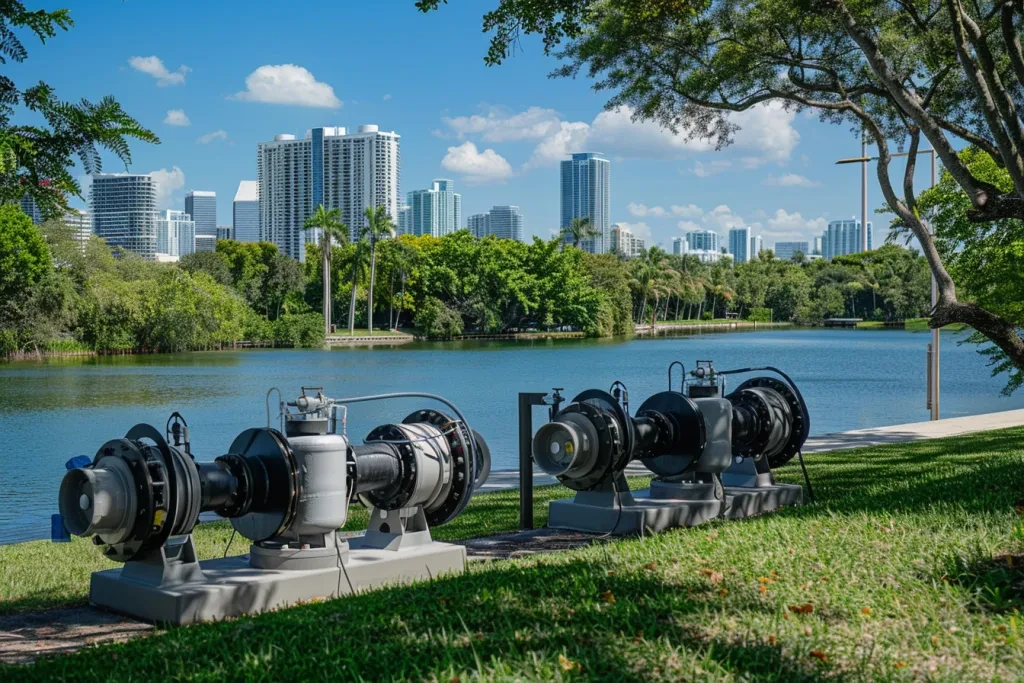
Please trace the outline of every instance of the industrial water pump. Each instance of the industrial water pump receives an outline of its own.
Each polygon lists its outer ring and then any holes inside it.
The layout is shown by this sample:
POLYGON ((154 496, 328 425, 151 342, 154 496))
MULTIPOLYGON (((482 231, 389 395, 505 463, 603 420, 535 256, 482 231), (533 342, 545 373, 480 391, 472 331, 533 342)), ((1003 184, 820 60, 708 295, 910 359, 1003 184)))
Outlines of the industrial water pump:
POLYGON ((619 381, 609 391, 589 390, 578 395, 563 408, 552 411, 552 420, 538 429, 533 439, 532 454, 537 467, 577 492, 574 498, 550 503, 548 526, 596 532, 633 533, 698 524, 716 516, 743 517, 802 502, 802 488, 775 482, 770 470, 797 456, 809 432, 809 417, 805 402, 792 380, 775 368, 751 368, 718 372, 710 361, 700 361, 687 379, 685 372, 679 391, 673 390, 671 365, 668 390, 652 395, 630 416, 627 390, 619 381), (655 475, 649 490, 630 492, 625 475, 632 461, 638 461, 655 475), (761 376, 748 379, 727 395, 724 390, 726 375, 768 370, 783 377, 761 376))
POLYGON ((106 442, 90 464, 68 470, 60 486, 59 505, 63 524, 72 535, 89 536, 107 558, 125 563, 124 568, 94 573, 89 598, 95 604, 156 621, 181 623, 253 612, 296 601, 339 594, 382 583, 429 577, 465 568, 465 551, 463 547, 431 541, 429 527, 446 523, 460 514, 491 467, 488 446, 451 403, 430 394, 398 394, 340 399, 327 398, 319 388, 305 388, 295 401, 279 404, 280 428, 251 428, 240 433, 224 455, 203 463, 194 459, 187 423, 175 412, 163 434, 148 424, 135 425, 124 437, 106 442), (435 399, 448 405, 457 417, 432 409, 417 410, 401 422, 373 428, 361 444, 351 443, 344 431, 349 403, 413 396, 435 399), (229 519, 235 533, 252 542, 248 556, 198 562, 190 534, 203 512, 229 519), (346 524, 350 503, 357 500, 371 509, 370 525, 364 536, 344 538, 338 530, 346 524))

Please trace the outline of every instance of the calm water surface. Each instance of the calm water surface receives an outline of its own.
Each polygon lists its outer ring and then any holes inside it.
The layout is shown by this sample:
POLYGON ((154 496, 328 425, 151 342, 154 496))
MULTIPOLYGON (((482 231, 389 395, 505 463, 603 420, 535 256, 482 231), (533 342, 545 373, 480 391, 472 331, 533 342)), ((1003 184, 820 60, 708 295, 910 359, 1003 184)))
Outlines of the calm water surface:
MULTIPOLYGON (((270 350, 108 358, 0 365, 0 524, 0 543, 49 536, 49 515, 57 511, 56 494, 67 458, 83 453, 92 457, 105 441, 120 437, 137 422, 150 422, 162 430, 170 411, 181 410, 190 424, 194 455, 203 460, 222 455, 239 431, 266 423, 265 394, 270 387, 279 386, 290 401, 302 385, 322 385, 328 395, 337 397, 405 390, 436 392, 454 401, 490 444, 495 468, 516 468, 517 392, 564 387, 569 397, 587 388, 607 388, 616 378, 626 383, 634 408, 652 393, 666 389, 666 365, 680 359, 690 369, 695 359, 713 359, 719 369, 765 364, 780 367, 795 379, 809 404, 812 434, 927 420, 924 404, 925 346, 931 336, 925 333, 815 329, 695 335, 625 341, 566 340, 529 343, 477 342, 326 351, 270 350)), ((972 345, 957 346, 962 334, 944 333, 942 355, 942 410, 944 418, 1024 407, 1024 391, 1011 398, 999 396, 1004 380, 992 377, 972 345)), ((399 420, 426 402, 414 401, 354 405, 349 412, 349 434, 358 440, 377 424, 399 420)))

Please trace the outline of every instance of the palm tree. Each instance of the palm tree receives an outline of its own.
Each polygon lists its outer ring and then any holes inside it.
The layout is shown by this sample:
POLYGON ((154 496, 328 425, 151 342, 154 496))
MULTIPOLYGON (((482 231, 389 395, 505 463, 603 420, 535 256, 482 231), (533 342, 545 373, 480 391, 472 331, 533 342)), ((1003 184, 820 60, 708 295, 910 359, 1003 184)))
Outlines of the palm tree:
POLYGON ((369 334, 372 334, 373 326, 372 318, 373 308, 373 294, 375 277, 376 245, 379 239, 393 236, 395 228, 394 224, 385 207, 378 206, 376 207, 367 207, 365 211, 366 223, 360 232, 360 237, 368 239, 370 251, 370 277, 367 301, 368 318, 367 322, 369 334))
POLYGON ((562 230, 562 235, 570 237, 574 247, 579 248, 579 243, 602 234, 592 223, 590 217, 583 217, 581 218, 573 218, 569 226, 562 230))
POLYGON ((323 305, 323 312, 325 323, 325 335, 330 334, 332 300, 330 276, 331 272, 332 245, 335 241, 343 243, 348 239, 348 229, 340 220, 340 211, 337 207, 327 210, 321 203, 316 209, 312 215, 304 221, 303 229, 307 231, 312 230, 319 230, 319 245, 322 253, 323 305))

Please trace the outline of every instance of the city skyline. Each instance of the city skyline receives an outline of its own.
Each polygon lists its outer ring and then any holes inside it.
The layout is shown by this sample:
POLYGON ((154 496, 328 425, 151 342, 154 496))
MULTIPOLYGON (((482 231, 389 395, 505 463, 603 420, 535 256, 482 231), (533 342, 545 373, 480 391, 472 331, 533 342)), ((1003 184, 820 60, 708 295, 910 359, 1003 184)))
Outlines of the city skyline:
MULTIPOLYGON (((548 239, 559 221, 559 195, 551 180, 559 162, 570 152, 602 151, 617 171, 609 221, 623 224, 649 244, 670 248, 672 239, 698 226, 725 231, 738 225, 753 227, 768 242, 813 239, 831 220, 859 213, 858 168, 833 166, 835 159, 856 155, 860 145, 852 133, 770 105, 732 117, 740 128, 735 145, 717 153, 711 144, 673 135, 652 123, 632 122, 629 110, 603 110, 607 94, 592 92, 588 78, 547 80, 557 61, 542 55, 537 39, 527 38, 515 60, 497 69, 482 65, 488 37, 480 33, 480 14, 471 4, 424 17, 411 3, 395 2, 386 14, 363 6, 346 7, 346 19, 369 28, 325 51, 322 45, 287 38, 268 46, 259 16, 275 6, 255 1, 243 16, 224 6, 183 2, 171 7, 153 3, 70 3, 78 32, 86 32, 94 39, 82 42, 59 35, 21 68, 28 79, 45 74, 69 99, 109 92, 163 140, 161 145, 133 144, 131 172, 156 172, 160 183, 159 209, 180 209, 185 191, 195 188, 217 192, 219 224, 231 223, 233 197, 240 180, 256 178, 252 148, 278 131, 302 132, 317 125, 355 126, 370 120, 403 134, 403 188, 427 187, 432 177, 452 177, 463 191, 465 216, 485 212, 493 205, 519 204, 528 232, 548 239), (461 87, 442 89, 400 76, 418 70, 424 52, 453 65, 461 87), (387 29, 401 47, 370 70, 351 70, 344 66, 370 48, 376 28, 387 29), (205 20, 173 43, 155 41, 149 28, 192 11, 201 12, 205 20), (467 38, 438 45, 432 38, 441 27, 467 38), (223 42, 227 25, 238 44, 230 50, 208 48, 223 42)), ((869 211, 883 204, 873 173, 869 174, 869 211)), ((919 164, 919 185, 927 184, 927 164, 919 164)), ((108 170, 118 170, 108 157, 108 170)), ((321 11, 312 1, 309 12, 321 11)))

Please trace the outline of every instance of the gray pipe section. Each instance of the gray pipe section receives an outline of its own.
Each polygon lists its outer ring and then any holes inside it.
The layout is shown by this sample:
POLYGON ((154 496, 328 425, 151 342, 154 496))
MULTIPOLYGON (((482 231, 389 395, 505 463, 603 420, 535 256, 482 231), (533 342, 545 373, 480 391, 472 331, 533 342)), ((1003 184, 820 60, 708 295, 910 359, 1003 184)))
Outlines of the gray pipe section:
POLYGON ((465 427, 468 433, 468 465, 470 470, 469 477, 470 486, 468 490, 469 494, 463 497, 454 511, 454 515, 460 514, 465 508, 472 496, 473 488, 472 484, 476 479, 476 462, 477 448, 471 427, 459 409, 452 403, 439 395, 419 392, 398 392, 392 393, 337 399, 332 399, 333 404, 345 404, 401 398, 424 398, 434 400, 444 404, 453 411, 465 427))

